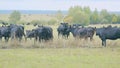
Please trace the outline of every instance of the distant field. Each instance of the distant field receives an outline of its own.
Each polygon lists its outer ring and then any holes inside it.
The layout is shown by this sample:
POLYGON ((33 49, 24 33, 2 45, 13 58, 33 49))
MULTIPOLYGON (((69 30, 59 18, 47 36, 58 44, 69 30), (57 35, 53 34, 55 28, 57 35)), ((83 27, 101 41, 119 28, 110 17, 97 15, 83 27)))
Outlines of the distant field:
MULTIPOLYGON (((21 21, 23 21, 30 22, 34 20, 38 20, 47 21, 51 19, 56 19, 55 16, 56 15, 44 14, 22 14, 21 17, 21 21)), ((7 21, 9 20, 9 15, 11 14, 0 14, 0 20, 7 21)))

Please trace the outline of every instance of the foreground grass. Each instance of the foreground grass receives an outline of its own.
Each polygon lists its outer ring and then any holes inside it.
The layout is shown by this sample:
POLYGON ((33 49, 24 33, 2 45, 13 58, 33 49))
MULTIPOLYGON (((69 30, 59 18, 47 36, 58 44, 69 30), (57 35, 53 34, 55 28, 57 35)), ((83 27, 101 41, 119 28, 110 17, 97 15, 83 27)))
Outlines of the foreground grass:
POLYGON ((1 49, 0 52, 0 68, 118 68, 120 67, 119 63, 120 65, 120 48, 89 48, 85 47, 87 48, 57 48, 59 49, 54 48, 32 49, 1 49))

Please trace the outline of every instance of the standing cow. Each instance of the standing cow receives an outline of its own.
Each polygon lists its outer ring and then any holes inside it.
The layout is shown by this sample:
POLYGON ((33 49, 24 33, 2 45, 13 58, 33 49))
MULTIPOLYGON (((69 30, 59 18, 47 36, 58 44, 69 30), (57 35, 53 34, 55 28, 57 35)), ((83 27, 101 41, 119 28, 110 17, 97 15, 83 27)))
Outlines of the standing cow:
POLYGON ((70 28, 69 30, 70 26, 67 24, 69 23, 61 23, 59 27, 57 29, 58 35, 58 39, 61 34, 62 36, 63 37, 68 38, 68 37, 70 33, 70 28))
POLYGON ((120 28, 109 26, 108 27, 98 28, 96 30, 96 35, 99 36, 99 37, 102 41, 102 46, 105 46, 106 48, 106 40, 108 39, 112 40, 116 40, 116 39, 120 38, 120 28))
POLYGON ((20 25, 11 24, 9 27, 10 29, 11 38, 13 39, 17 38, 15 39, 19 39, 19 41, 21 41, 23 36, 25 37, 25 41, 26 39, 26 37, 24 31, 24 27, 20 25))
POLYGON ((36 37, 34 36, 35 32, 34 30, 33 30, 26 30, 26 37, 31 39, 32 38, 36 37))
POLYGON ((39 27, 33 30, 34 32, 35 30, 35 39, 38 40, 39 39, 40 43, 42 41, 46 41, 54 39, 53 38, 53 31, 51 27, 45 26, 39 26, 39 27))
POLYGON ((10 28, 7 26, 3 26, 1 27, 0 28, 0 38, 1 40, 3 36, 6 42, 7 41, 8 41, 10 37, 10 28))
POLYGON ((81 26, 83 27, 73 26, 75 25, 71 26, 70 30, 71 30, 72 35, 73 33, 73 37, 77 38, 81 38, 79 39, 83 38, 86 39, 90 38, 91 41, 93 38, 93 36, 95 32, 96 28, 92 27, 85 27, 81 26))

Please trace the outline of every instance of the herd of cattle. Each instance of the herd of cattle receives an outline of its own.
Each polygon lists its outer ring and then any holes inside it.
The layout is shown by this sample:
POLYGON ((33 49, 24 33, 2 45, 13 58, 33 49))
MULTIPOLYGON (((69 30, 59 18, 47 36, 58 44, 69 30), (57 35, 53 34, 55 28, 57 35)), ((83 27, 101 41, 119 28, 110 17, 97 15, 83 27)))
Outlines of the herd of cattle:
MULTIPOLYGON (((98 35, 99 37, 102 41, 102 46, 106 46, 106 39, 109 39, 114 40, 120 38, 120 28, 116 27, 113 27, 110 25, 107 27, 98 28, 94 27, 86 27, 79 25, 81 24, 76 24, 70 25, 67 23, 61 23, 58 27, 57 29, 58 33, 58 39, 60 35, 61 36, 67 39, 69 37, 70 33, 71 32, 74 38, 77 39, 85 39, 85 40, 89 38, 91 39, 89 40, 92 40, 95 33, 96 33, 97 37, 98 35)), ((37 40, 41 42, 42 41, 54 40, 53 39, 53 29, 51 27, 45 26, 41 25, 43 26, 38 26, 37 28, 30 30, 26 30, 26 33, 23 32, 25 32, 24 30, 24 26, 20 25, 12 24, 5 26, 1 26, 0 29, 0 38, 1 40, 3 36, 6 42, 9 40, 10 37, 12 41, 12 39, 19 39, 17 40, 21 41, 24 35, 25 40, 27 40, 27 38, 31 38, 29 39, 34 38, 37 42, 37 40)))

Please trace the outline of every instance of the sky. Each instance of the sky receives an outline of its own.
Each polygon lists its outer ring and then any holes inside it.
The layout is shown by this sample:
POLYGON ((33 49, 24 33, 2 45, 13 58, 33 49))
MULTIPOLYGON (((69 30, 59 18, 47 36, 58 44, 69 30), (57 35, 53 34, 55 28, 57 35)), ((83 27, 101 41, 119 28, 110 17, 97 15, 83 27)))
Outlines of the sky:
POLYGON ((107 9, 109 11, 120 11, 120 0, 0 0, 0 10, 67 10, 72 6, 83 6, 81 7, 86 6, 88 6, 92 9, 90 10, 94 10, 96 7, 98 10, 99 11, 103 9, 107 9))

